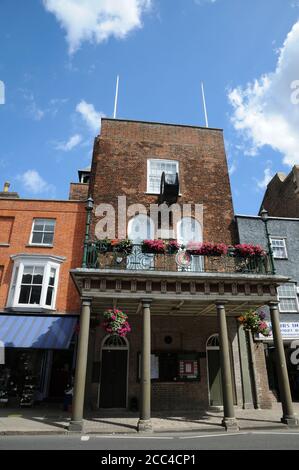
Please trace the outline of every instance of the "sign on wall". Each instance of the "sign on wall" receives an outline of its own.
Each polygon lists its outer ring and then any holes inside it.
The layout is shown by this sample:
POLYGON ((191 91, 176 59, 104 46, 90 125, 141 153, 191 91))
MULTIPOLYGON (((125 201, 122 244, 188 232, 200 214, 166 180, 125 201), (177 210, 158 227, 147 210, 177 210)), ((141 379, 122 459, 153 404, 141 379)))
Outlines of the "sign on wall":
MULTIPOLYGON (((280 328, 283 340, 288 340, 299 339, 299 321, 297 322, 280 322, 280 328)), ((262 334, 256 336, 257 341, 258 340, 269 341, 273 341, 273 335, 266 337, 265 338, 262 334)), ((271 329, 271 322, 266 322, 269 326, 271 329)))

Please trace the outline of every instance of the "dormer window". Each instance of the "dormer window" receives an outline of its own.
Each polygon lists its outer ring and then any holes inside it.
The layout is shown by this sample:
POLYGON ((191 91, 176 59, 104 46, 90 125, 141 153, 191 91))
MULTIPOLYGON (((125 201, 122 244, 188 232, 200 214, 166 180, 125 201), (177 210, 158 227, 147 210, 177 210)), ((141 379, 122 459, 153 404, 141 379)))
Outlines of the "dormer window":
POLYGON ((12 257, 14 264, 11 286, 8 300, 7 307, 11 308, 32 309, 47 309, 54 310, 55 306, 60 265, 64 258, 52 256, 27 255, 23 254, 12 257))

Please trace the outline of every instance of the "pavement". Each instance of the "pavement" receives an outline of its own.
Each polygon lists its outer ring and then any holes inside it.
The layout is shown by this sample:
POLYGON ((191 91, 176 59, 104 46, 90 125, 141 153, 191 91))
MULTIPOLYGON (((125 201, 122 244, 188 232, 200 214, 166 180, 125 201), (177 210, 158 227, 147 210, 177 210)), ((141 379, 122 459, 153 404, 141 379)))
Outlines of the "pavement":
MULTIPOLYGON (((23 408, 0 408, 0 435, 34 435, 67 434, 70 417, 70 413, 62 411, 58 407, 40 405, 29 409, 23 408)), ((209 432, 214 431, 220 432, 224 429, 221 425, 222 417, 222 411, 208 411, 200 410, 196 412, 183 412, 169 413, 165 412, 153 413, 152 417, 153 433, 159 433, 209 432)), ((84 434, 137 434, 138 413, 126 411, 107 410, 91 412, 86 412, 84 423, 84 434)), ((270 430, 289 429, 279 421, 283 413, 280 404, 274 403, 271 410, 249 409, 235 409, 240 431, 261 430, 270 430)), ((295 413, 299 416, 299 403, 294 403, 295 413)))

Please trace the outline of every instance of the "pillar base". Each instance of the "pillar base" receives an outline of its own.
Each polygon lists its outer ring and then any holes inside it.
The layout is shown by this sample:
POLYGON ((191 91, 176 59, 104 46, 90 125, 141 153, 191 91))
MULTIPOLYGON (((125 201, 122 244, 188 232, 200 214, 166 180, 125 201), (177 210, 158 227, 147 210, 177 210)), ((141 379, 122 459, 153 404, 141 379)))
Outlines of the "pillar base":
POLYGON ((147 420, 139 419, 137 426, 138 433, 139 432, 147 432, 149 433, 153 431, 151 419, 145 419, 147 420))
POLYGON ((283 416, 281 419, 281 421, 284 425, 285 424, 290 427, 297 427, 299 426, 299 422, 297 416, 295 415, 291 415, 293 416, 283 416))
POLYGON ((83 420, 77 421, 75 421, 71 420, 68 428, 69 432, 80 433, 84 432, 83 431, 84 424, 83 420))
POLYGON ((236 419, 237 418, 228 418, 224 417, 222 421, 222 426, 225 427, 226 431, 232 432, 236 432, 239 430, 238 423, 236 419))

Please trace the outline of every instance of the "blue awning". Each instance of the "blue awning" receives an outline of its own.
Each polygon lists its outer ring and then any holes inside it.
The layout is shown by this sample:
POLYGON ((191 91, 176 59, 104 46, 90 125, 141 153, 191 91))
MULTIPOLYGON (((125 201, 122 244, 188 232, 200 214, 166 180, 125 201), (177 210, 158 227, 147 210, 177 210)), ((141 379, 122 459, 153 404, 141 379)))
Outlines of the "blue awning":
POLYGON ((58 349, 68 349, 72 338, 77 321, 77 317, 63 317, 14 315, 0 315, 0 340, 4 343, 5 347, 18 348, 58 349))

